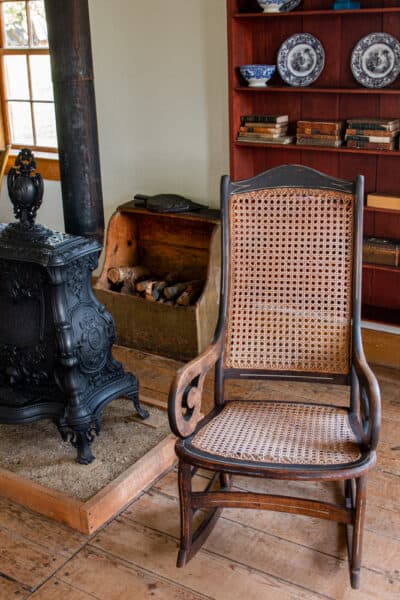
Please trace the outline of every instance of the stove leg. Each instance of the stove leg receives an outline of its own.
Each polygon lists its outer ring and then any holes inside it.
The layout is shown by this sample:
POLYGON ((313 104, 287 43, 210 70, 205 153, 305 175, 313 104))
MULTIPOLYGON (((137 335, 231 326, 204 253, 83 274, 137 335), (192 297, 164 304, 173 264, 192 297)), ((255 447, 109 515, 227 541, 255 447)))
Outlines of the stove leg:
POLYGON ((80 464, 86 465, 91 463, 95 458, 95 457, 92 453, 90 445, 93 438, 89 439, 88 436, 88 432, 82 431, 74 432, 74 439, 70 441, 77 450, 77 457, 76 461, 80 464))
POLYGON ((100 428, 99 423, 97 420, 91 424, 89 428, 82 430, 74 430, 64 422, 61 420, 56 424, 64 441, 69 441, 77 450, 77 456, 76 461, 80 464, 86 465, 91 463, 95 458, 91 450, 91 444, 95 437, 99 432, 100 428))
POLYGON ((143 408, 140 404, 139 399, 139 393, 138 384, 132 392, 126 394, 126 397, 133 402, 135 409, 139 416, 143 419, 147 419, 149 416, 149 412, 143 408))

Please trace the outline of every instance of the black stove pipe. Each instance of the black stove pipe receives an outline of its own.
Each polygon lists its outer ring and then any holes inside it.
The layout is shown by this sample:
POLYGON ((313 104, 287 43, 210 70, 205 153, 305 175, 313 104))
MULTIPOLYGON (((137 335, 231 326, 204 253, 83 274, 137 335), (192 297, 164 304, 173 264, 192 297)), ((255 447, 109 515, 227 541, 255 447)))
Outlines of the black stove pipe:
POLYGON ((59 151, 65 232, 97 239, 102 244, 104 235, 104 215, 102 193, 94 85, 89 16, 88 0, 45 0, 45 4, 51 60, 59 151))

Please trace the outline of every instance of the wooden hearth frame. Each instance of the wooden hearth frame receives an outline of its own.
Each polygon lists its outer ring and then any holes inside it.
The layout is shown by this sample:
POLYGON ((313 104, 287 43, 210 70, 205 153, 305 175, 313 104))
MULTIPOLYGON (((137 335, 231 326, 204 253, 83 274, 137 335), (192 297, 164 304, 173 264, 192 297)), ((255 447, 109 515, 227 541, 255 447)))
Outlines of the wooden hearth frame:
POLYGON ((91 535, 119 513, 145 489, 149 487, 175 463, 175 438, 171 433, 160 442, 139 460, 88 500, 82 501, 61 492, 49 488, 30 480, 24 478, 8 470, 0 468, 0 483, 1 495, 6 498, 38 513, 65 524, 86 535, 91 535))

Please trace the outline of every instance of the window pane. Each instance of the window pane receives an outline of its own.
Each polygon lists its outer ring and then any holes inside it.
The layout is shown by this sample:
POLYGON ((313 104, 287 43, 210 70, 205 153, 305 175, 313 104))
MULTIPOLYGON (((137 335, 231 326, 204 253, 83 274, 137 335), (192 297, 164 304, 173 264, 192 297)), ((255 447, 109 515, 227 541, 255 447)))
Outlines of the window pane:
POLYGON ((36 142, 38 146, 57 147, 56 127, 54 105, 51 103, 34 103, 33 107, 35 119, 35 123, 37 142, 36 142))
POLYGON ((44 100, 53 101, 53 91, 51 73, 50 59, 49 55, 30 55, 29 59, 30 63, 32 94, 33 100, 44 100))
POLYGON ((9 102, 8 104, 12 143, 19 144, 33 145, 33 135, 30 103, 26 102, 9 102))
POLYGON ((25 4, 25 2, 8 2, 2 3, 2 7, 4 18, 5 40, 5 47, 28 47, 28 37, 27 18, 25 4))
POLYGON ((27 60, 26 56, 6 55, 8 56, 4 56, 6 92, 6 99, 25 100, 29 100, 29 88, 27 66, 27 60))
POLYGON ((29 3, 29 15, 31 26, 31 47, 48 47, 48 39, 46 18, 45 15, 44 0, 31 0, 29 3))

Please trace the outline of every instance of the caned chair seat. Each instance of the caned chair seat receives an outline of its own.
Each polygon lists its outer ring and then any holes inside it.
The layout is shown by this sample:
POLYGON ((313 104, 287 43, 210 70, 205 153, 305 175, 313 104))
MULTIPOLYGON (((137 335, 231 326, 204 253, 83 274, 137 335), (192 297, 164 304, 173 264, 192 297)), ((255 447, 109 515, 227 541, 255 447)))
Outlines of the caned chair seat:
POLYGON ((356 435, 351 427, 347 409, 330 406, 303 403, 277 402, 233 401, 226 404, 218 415, 202 427, 191 440, 191 447, 207 454, 232 460, 286 465, 317 466, 325 467, 351 464, 359 460, 362 456, 356 435))

